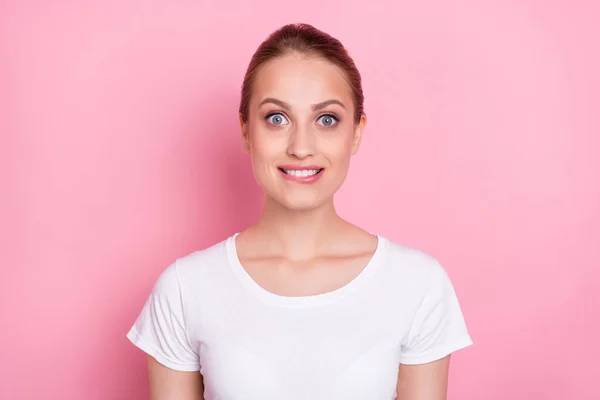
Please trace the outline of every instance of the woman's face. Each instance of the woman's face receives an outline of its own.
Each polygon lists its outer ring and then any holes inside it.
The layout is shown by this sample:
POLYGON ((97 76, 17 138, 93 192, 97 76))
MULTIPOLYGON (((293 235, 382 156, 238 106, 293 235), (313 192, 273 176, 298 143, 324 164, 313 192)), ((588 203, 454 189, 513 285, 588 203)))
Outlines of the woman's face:
POLYGON ((287 208, 297 210, 308 210, 318 207, 331 200, 345 179, 351 156, 357 151, 366 121, 364 115, 358 125, 354 120, 354 108, 351 90, 345 79, 344 72, 333 64, 322 58, 297 54, 290 54, 272 60, 262 66, 255 77, 252 96, 249 106, 248 120, 242 124, 245 151, 250 155, 255 178, 268 196, 287 208))

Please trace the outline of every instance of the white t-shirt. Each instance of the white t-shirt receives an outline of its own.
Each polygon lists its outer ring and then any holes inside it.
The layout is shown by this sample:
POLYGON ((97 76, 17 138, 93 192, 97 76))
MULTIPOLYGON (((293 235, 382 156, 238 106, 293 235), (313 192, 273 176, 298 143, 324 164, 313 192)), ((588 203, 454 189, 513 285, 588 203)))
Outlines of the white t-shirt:
POLYGON ((422 252, 393 242, 380 235, 374 255, 361 273, 348 284, 334 291, 313 296, 287 297, 268 292, 254 281, 240 263, 235 246, 235 234, 220 243, 178 259, 161 273, 139 316, 126 336, 138 347, 169 368, 181 371, 200 371, 204 378, 206 400, 347 400, 352 399, 387 400, 395 398, 399 364, 420 364, 433 361, 472 344, 454 289, 444 268, 433 258, 422 252))

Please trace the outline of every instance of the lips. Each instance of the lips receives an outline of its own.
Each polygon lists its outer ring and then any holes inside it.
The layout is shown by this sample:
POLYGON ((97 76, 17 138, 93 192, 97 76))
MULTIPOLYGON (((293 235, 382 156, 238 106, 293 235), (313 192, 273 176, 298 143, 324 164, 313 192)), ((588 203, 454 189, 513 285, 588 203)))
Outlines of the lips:
POLYGON ((277 167, 282 176, 287 180, 296 182, 301 183, 313 183, 317 181, 323 174, 324 170, 325 169, 317 165, 308 165, 304 166, 300 165, 284 165, 277 167))
POLYGON ((279 169, 289 175, 291 175, 297 177, 303 177, 312 176, 322 171, 322 169, 321 168, 317 169, 303 170, 283 169, 281 168, 279 169))

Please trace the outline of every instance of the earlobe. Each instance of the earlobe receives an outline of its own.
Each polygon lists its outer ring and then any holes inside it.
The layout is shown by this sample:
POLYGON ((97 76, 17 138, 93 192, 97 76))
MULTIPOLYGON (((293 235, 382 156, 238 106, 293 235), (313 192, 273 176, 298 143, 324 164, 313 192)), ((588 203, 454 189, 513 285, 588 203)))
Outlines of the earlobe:
POLYGON ((241 113, 240 112, 239 117, 240 124, 242 135, 242 151, 247 154, 249 153, 249 145, 248 128, 248 124, 244 122, 243 118, 241 113))
POLYGON ((355 128, 354 135, 354 139, 352 149, 352 155, 356 154, 359 148, 366 125, 366 116, 367 115, 363 114, 359 122, 355 128))
POLYGON ((243 117, 242 113, 239 113, 238 117, 239 119, 240 126, 242 129, 243 131, 245 123, 243 117))

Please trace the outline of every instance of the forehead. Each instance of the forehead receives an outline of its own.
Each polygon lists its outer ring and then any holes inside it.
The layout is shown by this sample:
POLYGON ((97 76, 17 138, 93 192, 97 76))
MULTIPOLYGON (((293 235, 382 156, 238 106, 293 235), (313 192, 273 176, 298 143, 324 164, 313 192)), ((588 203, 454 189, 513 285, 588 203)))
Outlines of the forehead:
POLYGON ((332 63, 318 56, 310 56, 299 54, 289 54, 269 61, 260 68, 254 80, 253 95, 253 103, 257 104, 262 98, 273 97, 297 106, 305 106, 331 99, 337 99, 343 102, 347 108, 351 107, 352 97, 350 87, 346 80, 344 71, 332 63))

